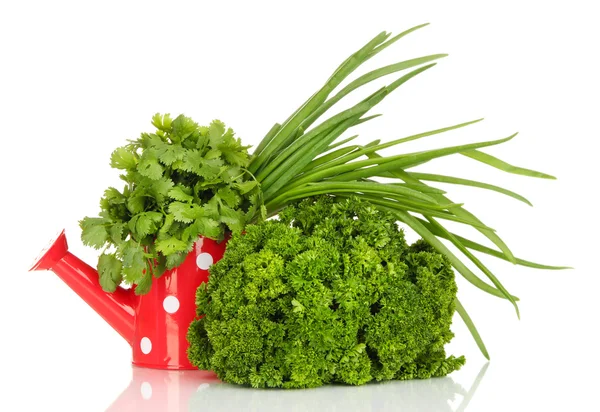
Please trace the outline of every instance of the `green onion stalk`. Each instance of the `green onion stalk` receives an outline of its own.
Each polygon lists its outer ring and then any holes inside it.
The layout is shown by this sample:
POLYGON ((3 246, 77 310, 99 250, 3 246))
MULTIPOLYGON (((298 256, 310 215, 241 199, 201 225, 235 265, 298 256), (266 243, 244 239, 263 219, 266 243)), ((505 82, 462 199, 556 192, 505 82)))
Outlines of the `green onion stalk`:
MULTIPOLYGON (((544 265, 517 258, 497 233, 460 204, 452 201, 444 191, 431 185, 437 183, 463 185, 498 192, 532 206, 526 198, 510 190, 491 184, 452 176, 413 172, 414 167, 445 156, 462 155, 505 172, 543 179, 556 179, 547 174, 511 165, 479 150, 507 142, 514 138, 516 134, 500 139, 386 156, 378 154, 381 150, 419 139, 466 127, 484 119, 478 119, 386 142, 377 140, 365 145, 352 144, 357 135, 339 140, 347 131, 378 116, 370 114, 371 110, 392 92, 410 80, 435 66, 447 54, 434 54, 403 61, 373 70, 354 79, 334 94, 339 85, 364 63, 409 34, 427 25, 423 24, 393 36, 383 31, 345 60, 334 72, 323 86, 282 123, 273 126, 254 150, 247 171, 259 182, 267 215, 271 217, 287 205, 300 199, 324 194, 341 198, 355 196, 368 201, 376 207, 391 213, 439 251, 448 257, 456 271, 474 286, 491 295, 508 300, 519 317, 518 298, 510 293, 499 280, 472 252, 479 252, 526 267, 551 270, 566 269, 566 267, 544 265), (379 89, 348 109, 330 115, 331 108, 343 98, 375 80, 405 72, 387 85, 379 89), (496 248, 491 248, 451 232, 444 226, 443 221, 456 222, 473 227, 494 244, 496 248), (445 246, 441 239, 449 240, 464 257, 460 258, 445 246), (464 262, 464 258, 472 262, 480 273, 473 272, 464 262), (376 178, 387 178, 386 183, 379 182, 376 178)), ((473 322, 462 304, 456 299, 456 310, 464 321, 484 356, 489 359, 488 352, 473 322)))

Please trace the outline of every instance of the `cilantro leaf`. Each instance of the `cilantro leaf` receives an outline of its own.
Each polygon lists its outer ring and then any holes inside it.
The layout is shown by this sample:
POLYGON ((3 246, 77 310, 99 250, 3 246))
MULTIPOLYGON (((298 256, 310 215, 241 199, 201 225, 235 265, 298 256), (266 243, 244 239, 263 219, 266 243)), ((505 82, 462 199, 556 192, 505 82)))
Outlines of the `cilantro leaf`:
POLYGON ((86 217, 80 221, 80 227, 82 230, 81 238, 84 245, 92 247, 96 249, 101 249, 108 240, 108 234, 105 225, 107 219, 99 218, 92 218, 86 217))
POLYGON ((137 283, 143 275, 146 268, 146 262, 144 250, 141 246, 130 239, 126 244, 124 248, 123 259, 123 272, 125 280, 130 283, 137 283))
POLYGON ((214 179, 218 177, 224 164, 223 163, 222 159, 207 159, 202 162, 202 165, 200 171, 200 176, 208 180, 210 179, 214 179))
POLYGON ((233 185, 242 195, 247 193, 249 192, 257 186, 258 182, 255 180, 248 180, 250 181, 246 181, 238 183, 234 183, 233 185))
POLYGON ((195 241, 201 235, 215 239, 218 239, 222 238, 223 232, 223 228, 220 222, 216 220, 206 217, 201 217, 197 219, 184 230, 180 238, 184 241, 195 241))
POLYGON ((167 214, 164 221, 163 226, 159 229, 158 234, 158 239, 163 239, 167 237, 168 236, 168 232, 171 227, 173 224, 174 220, 174 216, 171 214, 167 214))
POLYGON ((111 167, 118 169, 125 170, 135 170, 137 165, 137 155, 126 147, 120 147, 111 153, 111 158, 110 163, 111 167))
POLYGON ((221 238, 223 234, 223 230, 220 223, 218 221, 208 217, 201 217, 195 222, 198 228, 198 232, 204 236, 214 239, 221 238))
POLYGON ((204 214, 203 208, 197 205, 193 204, 189 204, 178 202, 172 202, 169 207, 169 211, 173 216, 175 220, 180 222, 187 223, 191 223, 191 222, 204 214))
POLYGON ((183 161, 181 165, 181 169, 195 174, 208 180, 213 179, 218 176, 221 170, 221 166, 223 166, 223 162, 221 158, 206 159, 200 151, 196 149, 191 149, 186 151, 183 161))
POLYGON ((170 144, 161 141, 160 143, 155 146, 156 147, 158 159, 164 164, 168 166, 172 165, 175 162, 183 159, 185 153, 185 149, 181 145, 177 144, 170 144))
POLYGON ((114 292, 122 280, 122 272, 121 274, 122 265, 121 261, 117 259, 114 254, 103 254, 99 256, 98 265, 99 282, 103 290, 107 292, 114 292))
MULTIPOLYGON (((173 188, 168 192, 168 196, 173 199, 183 202, 189 202, 193 200, 193 196, 192 196, 188 193, 186 193, 186 191, 183 186, 177 186, 173 188)), ((191 190, 188 191, 191 192, 191 190)))
POLYGON ((168 132, 171 128, 172 120, 169 113, 168 115, 168 113, 161 116, 158 112, 153 116, 152 120, 152 124, 158 129, 162 131, 168 132))
POLYGON ((164 170, 162 166, 159 164, 157 150, 155 149, 146 149, 140 158, 137 168, 138 172, 143 176, 145 176, 153 180, 157 180, 161 178, 164 170))
POLYGON ((182 115, 179 115, 172 123, 172 133, 171 137, 174 142, 179 142, 183 141, 195 132, 199 125, 189 118, 182 115))
POLYGON ((187 254, 182 252, 180 253, 176 253, 166 256, 166 267, 169 271, 170 270, 182 264, 185 260, 187 256, 187 254))
POLYGON ((162 137, 157 134, 153 133, 142 133, 140 139, 135 143, 145 149, 152 148, 157 148, 161 146, 164 141, 164 136, 162 137))
POLYGON ((229 206, 233 208, 237 207, 241 201, 241 197, 233 190, 229 186, 225 186, 217 191, 216 195, 222 200, 229 206))
POLYGON ((141 277, 136 286, 134 290, 135 295, 143 295, 149 292, 150 289, 152 284, 153 279, 152 274, 150 270, 146 269, 146 273, 141 277))
POLYGON ((221 144, 223 140, 223 136, 225 132, 225 127, 224 123, 219 120, 213 120, 210 125, 208 130, 209 142, 210 148, 217 149, 219 144, 221 144))
POLYGON ((144 211, 145 209, 146 196, 140 193, 136 193, 134 192, 127 200, 127 207, 130 212, 134 214, 140 213, 144 211))
POLYGON ((267 218, 267 209, 265 205, 263 203, 260 207, 261 216, 262 220, 266 220, 267 218))
POLYGON ((159 212, 144 212, 132 217, 129 223, 129 227, 132 232, 136 233, 139 238, 145 237, 150 234, 155 232, 162 222, 163 215, 159 212))
POLYGON ((191 150, 186 150, 180 168, 185 171, 197 174, 197 175, 201 176, 200 169, 202 163, 204 159, 201 151, 194 149, 189 149, 191 150))
POLYGON ((243 147, 239 139, 234 138, 233 130, 230 127, 222 138, 222 140, 216 147, 221 151, 227 162, 233 165, 243 166, 247 165, 248 161, 248 155, 246 151, 247 147, 243 147))
POLYGON ((204 158, 207 159, 216 159, 221 157, 222 156, 222 152, 219 150, 215 149, 211 149, 204 153, 204 158))
POLYGON ((122 204, 126 203, 126 197, 114 187, 109 187, 109 188, 105 190, 104 195, 101 201, 102 202, 113 205, 116 204, 122 204))
POLYGON ((188 247, 188 243, 173 237, 167 239, 161 240, 156 242, 156 247, 157 251, 162 252, 166 257, 174 253, 186 251, 188 247))
POLYGON ((153 274, 155 278, 159 278, 160 277, 165 273, 166 269, 166 257, 163 255, 159 255, 157 259, 155 259, 155 263, 153 267, 153 274))
POLYGON ((184 229, 181 235, 181 239, 186 242, 191 240, 195 241, 198 237, 200 233, 200 229, 198 224, 198 220, 197 220, 191 224, 184 229))
POLYGON ((208 127, 200 126, 198 129, 198 133, 196 145, 195 147, 200 150, 203 151, 206 149, 209 142, 209 136, 208 138, 209 129, 208 127))
POLYGON ((152 180, 148 179, 141 182, 140 185, 144 185, 148 193, 159 203, 163 203, 168 196, 168 193, 172 187, 173 188, 174 184, 172 180, 166 177, 161 178, 156 180, 152 180))
POLYGON ((220 208, 221 217, 221 221, 226 224, 231 230, 234 234, 238 234, 242 232, 245 226, 244 215, 243 211, 236 210, 229 207, 224 206, 220 208))
POLYGON ((110 239, 114 244, 118 244, 122 242, 123 240, 123 232, 126 226, 123 222, 117 222, 112 224, 109 230, 110 238, 110 239))
POLYGON ((216 196, 210 200, 202 206, 204 216, 215 219, 215 220, 219 220, 220 213, 219 210, 219 198, 216 196))

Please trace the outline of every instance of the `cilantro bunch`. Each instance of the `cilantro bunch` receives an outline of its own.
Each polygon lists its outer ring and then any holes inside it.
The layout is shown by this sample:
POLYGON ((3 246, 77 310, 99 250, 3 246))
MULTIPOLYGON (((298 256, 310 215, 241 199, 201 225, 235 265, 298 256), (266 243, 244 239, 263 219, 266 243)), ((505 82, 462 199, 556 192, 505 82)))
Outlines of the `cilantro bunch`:
POLYGON ((101 200, 99 217, 87 217, 80 221, 82 242, 97 249, 105 248, 97 261, 101 287, 111 293, 123 281, 137 285, 134 291, 138 294, 147 293, 151 286, 153 277, 160 277, 165 271, 181 264, 200 234, 213 239, 223 239, 227 232, 240 233, 247 223, 261 214, 262 201, 258 183, 246 168, 249 162, 248 147, 243 146, 232 130, 216 119, 208 127, 200 126, 189 118, 181 115, 173 119, 167 114, 162 116, 158 114, 151 120, 156 129, 155 133, 142 133, 141 137, 114 151, 111 156, 111 166, 122 171, 121 178, 126 183, 122 191, 112 187, 108 188, 101 200))
POLYGON ((213 370, 226 382, 263 387, 303 388, 338 382, 356 385, 378 380, 426 378, 445 375, 461 367, 465 359, 445 356, 444 345, 454 336, 450 330, 457 289, 450 261, 422 240, 408 246, 393 214, 379 211, 367 202, 352 198, 336 202, 330 197, 322 197, 317 200, 307 199, 295 206, 289 206, 280 213, 280 221, 271 220, 248 226, 246 234, 233 236, 222 259, 210 268, 209 282, 197 290, 197 314, 206 316, 193 322, 188 332, 190 361, 199 368, 213 370))

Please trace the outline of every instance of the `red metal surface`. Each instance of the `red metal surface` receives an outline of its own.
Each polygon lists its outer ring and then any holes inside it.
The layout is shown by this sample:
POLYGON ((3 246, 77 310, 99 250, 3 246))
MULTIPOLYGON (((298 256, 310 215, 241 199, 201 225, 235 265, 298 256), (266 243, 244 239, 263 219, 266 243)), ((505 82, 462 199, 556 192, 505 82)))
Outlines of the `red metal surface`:
POLYGON ((165 369, 197 369, 188 362, 186 351, 188 346, 186 335, 189 325, 195 317, 195 293, 200 283, 208 281, 208 273, 207 269, 210 262, 215 262, 222 258, 225 248, 225 242, 218 243, 210 239, 200 238, 196 243, 193 250, 179 267, 167 272, 159 278, 154 280, 150 293, 138 297, 136 308, 136 326, 134 334, 133 355, 133 365, 165 369))
POLYGON ((68 246, 64 229, 55 241, 39 259, 30 270, 52 270, 75 292, 85 301, 129 343, 133 343, 135 320, 134 297, 132 291, 120 288, 113 293, 104 292, 99 283, 97 271, 75 256, 68 251, 68 246))
POLYGON ((186 353, 188 345, 186 338, 188 326, 195 317, 195 292, 200 284, 208 280, 208 266, 222 258, 225 249, 226 241, 220 243, 200 237, 182 265, 170 271, 154 281, 149 293, 142 296, 135 296, 132 289, 119 288, 113 293, 104 292, 100 287, 97 271, 73 255, 69 252, 64 230, 33 266, 31 270, 52 270, 114 328, 133 348, 133 364, 142 367, 177 370, 196 369, 188 362, 186 353))

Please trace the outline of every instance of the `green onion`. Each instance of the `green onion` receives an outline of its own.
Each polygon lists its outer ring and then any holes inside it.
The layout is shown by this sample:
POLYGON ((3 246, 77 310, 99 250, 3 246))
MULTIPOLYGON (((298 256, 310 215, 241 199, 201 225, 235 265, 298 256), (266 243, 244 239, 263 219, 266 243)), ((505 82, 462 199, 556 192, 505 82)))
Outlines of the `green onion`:
MULTIPOLYGON (((358 136, 343 138, 344 133, 355 126, 380 115, 366 115, 386 97, 403 84, 435 66, 435 61, 447 55, 435 54, 413 58, 372 70, 352 80, 334 94, 335 89, 364 63, 405 36, 425 26, 416 26, 393 37, 383 31, 341 64, 322 87, 281 124, 275 124, 256 148, 248 169, 255 176, 263 192, 267 216, 272 216, 287 205, 300 199, 323 194, 343 198, 355 196, 370 202, 376 207, 392 213, 448 258, 459 274, 476 287, 492 295, 509 300, 519 315, 516 297, 509 293, 499 280, 471 251, 479 252, 520 265, 534 268, 555 270, 568 268, 563 266, 548 266, 517 258, 495 231, 459 204, 450 200, 444 191, 423 182, 460 185, 498 192, 530 205, 526 198, 508 189, 471 179, 446 175, 407 171, 437 158, 460 154, 503 171, 530 177, 554 179, 551 175, 511 165, 478 149, 509 142, 517 133, 503 139, 451 146, 411 153, 401 153, 391 156, 379 156, 378 151, 411 141, 459 129, 480 122, 480 119, 384 142, 377 140, 366 145, 348 144, 358 136), (412 70, 369 95, 348 109, 330 114, 337 103, 378 79, 408 69, 412 70), (474 228, 493 243, 498 249, 493 249, 449 231, 438 220, 457 222, 474 228), (492 284, 485 282, 445 245, 440 239, 449 240, 492 284), (372 179, 378 177, 390 179, 385 184, 372 179)), ((470 317, 457 298, 456 310, 464 321, 484 356, 489 359, 485 346, 470 317)))

